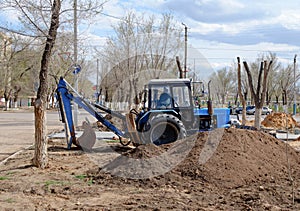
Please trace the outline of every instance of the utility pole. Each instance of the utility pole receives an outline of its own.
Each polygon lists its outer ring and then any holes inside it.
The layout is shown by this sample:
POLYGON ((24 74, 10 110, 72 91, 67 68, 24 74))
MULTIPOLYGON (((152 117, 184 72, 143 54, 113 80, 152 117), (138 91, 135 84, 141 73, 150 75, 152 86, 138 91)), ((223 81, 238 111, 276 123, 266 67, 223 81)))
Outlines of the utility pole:
MULTIPOLYGON (((76 69, 77 65, 78 59, 77 57, 78 55, 77 42, 77 8, 77 0, 74 0, 74 66, 76 69)), ((78 126, 78 106, 75 102, 74 107, 74 125, 77 126, 78 126)), ((77 92, 78 92, 78 71, 77 73, 75 69, 74 80, 74 85, 77 92)))
POLYGON ((196 59, 194 57, 194 68, 193 81, 196 81, 196 59))
POLYGON ((185 52, 184 59, 184 74, 183 78, 186 78, 187 68, 187 27, 183 22, 182 24, 185 28, 185 36, 184 34, 185 38, 185 50, 184 54, 185 52))
POLYGON ((99 90, 100 92, 99 87, 99 59, 97 59, 97 67, 96 82, 96 93, 97 97, 96 102, 99 103, 99 90))
POLYGON ((294 59, 294 100, 293 111, 293 115, 296 115, 296 110, 297 106, 296 101, 296 60, 297 54, 295 54, 294 59))

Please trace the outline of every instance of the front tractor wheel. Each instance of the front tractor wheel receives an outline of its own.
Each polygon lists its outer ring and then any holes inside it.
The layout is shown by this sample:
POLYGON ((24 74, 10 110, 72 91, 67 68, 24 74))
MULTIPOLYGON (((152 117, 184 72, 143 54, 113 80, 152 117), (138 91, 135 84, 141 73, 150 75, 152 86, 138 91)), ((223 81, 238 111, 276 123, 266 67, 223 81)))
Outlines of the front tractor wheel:
POLYGON ((144 132, 144 139, 146 143, 152 143, 156 145, 166 144, 174 142, 178 140, 186 137, 186 130, 182 122, 176 117, 172 115, 164 114, 159 114, 161 115, 154 116, 149 122, 148 126, 150 126, 149 130, 144 132))

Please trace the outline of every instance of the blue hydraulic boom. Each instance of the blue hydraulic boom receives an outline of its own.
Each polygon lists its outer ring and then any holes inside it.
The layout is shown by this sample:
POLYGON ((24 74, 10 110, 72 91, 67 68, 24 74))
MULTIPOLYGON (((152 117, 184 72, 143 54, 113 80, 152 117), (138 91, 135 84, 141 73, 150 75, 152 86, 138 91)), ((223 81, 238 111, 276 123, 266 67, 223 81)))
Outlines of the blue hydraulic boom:
MULTIPOLYGON (((126 135, 123 132, 117 128, 102 116, 102 114, 96 111, 94 107, 87 101, 65 80, 61 77, 58 84, 57 91, 57 96, 60 108, 61 115, 62 117, 62 121, 67 124, 71 136, 68 142, 68 148, 70 149, 72 144, 79 146, 79 144, 77 141, 75 134, 75 128, 73 120, 72 109, 72 101, 76 103, 81 107, 84 109, 93 116, 110 130, 116 134, 120 139, 126 135), (72 93, 69 91, 71 89, 72 93)), ((118 114, 120 119, 121 118, 125 119, 125 117, 120 114, 118 114)))

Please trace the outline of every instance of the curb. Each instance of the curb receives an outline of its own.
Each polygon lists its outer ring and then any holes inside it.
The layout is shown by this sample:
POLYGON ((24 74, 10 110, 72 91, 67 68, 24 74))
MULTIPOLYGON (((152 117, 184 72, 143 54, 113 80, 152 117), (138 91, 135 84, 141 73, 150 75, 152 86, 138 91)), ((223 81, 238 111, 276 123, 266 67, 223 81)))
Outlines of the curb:
POLYGON ((5 164, 9 159, 13 158, 22 152, 29 149, 29 148, 35 146, 33 145, 33 144, 26 147, 25 148, 18 151, 9 156, 0 162, 0 166, 5 165, 5 164))

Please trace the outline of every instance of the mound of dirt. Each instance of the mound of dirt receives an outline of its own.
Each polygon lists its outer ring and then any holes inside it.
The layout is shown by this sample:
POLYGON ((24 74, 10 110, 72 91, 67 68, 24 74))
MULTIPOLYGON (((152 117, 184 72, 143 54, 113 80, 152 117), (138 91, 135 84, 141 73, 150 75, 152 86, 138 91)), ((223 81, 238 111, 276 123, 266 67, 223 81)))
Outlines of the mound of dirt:
POLYGON ((26 150, 13 157, 0 167, 0 194, 1 210, 146 210, 300 210, 300 175, 299 154, 287 144, 263 132, 231 128, 224 130, 216 130, 209 132, 196 134, 184 140, 180 140, 169 145, 158 146, 152 145, 142 145, 134 149, 130 147, 124 147, 114 143, 93 148, 94 151, 86 153, 75 149, 66 151, 65 146, 58 142, 52 142, 49 151, 49 167, 45 169, 39 169, 31 165, 34 148, 26 150), (97 159, 103 161, 108 160, 107 164, 100 165, 94 161, 93 156, 97 159))
MULTIPOLYGON (((159 179, 161 185, 161 177, 168 177, 167 184, 174 183, 180 185, 181 181, 187 179, 200 180, 203 182, 208 182, 213 185, 219 187, 233 188, 253 183, 260 183, 269 182, 288 177, 287 156, 288 156, 291 169, 299 169, 300 160, 296 151, 279 140, 268 134, 263 132, 232 128, 224 130, 222 129, 207 133, 201 133, 188 138, 181 143, 186 146, 183 147, 177 144, 175 147, 171 144, 163 147, 147 145, 143 145, 122 155, 130 158, 146 160, 154 156, 158 156, 169 150, 173 147, 173 153, 164 153, 170 157, 159 158, 155 164, 156 169, 163 169, 167 162, 172 163, 179 157, 173 156, 174 152, 179 154, 186 150, 190 150, 185 159, 165 175, 151 178, 151 182, 159 179), (288 148, 288 154, 285 153, 288 148)), ((130 169, 130 173, 137 170, 136 174, 140 174, 148 169, 143 169, 140 165, 137 169, 137 163, 127 164, 127 169, 130 169)), ((110 164, 109 168, 122 169, 121 172, 125 171, 122 167, 125 163, 123 158, 123 161, 119 160, 110 164)), ((100 171, 96 174, 101 174, 104 172, 100 171)))
POLYGON ((165 151, 160 147, 152 144, 147 144, 149 145, 141 145, 129 151, 124 153, 123 155, 129 157, 129 158, 140 159, 146 159, 158 156, 165 151))
MULTIPOLYGON (((204 133, 200 133, 169 145, 159 146, 144 145, 128 151, 123 154, 127 159, 118 157, 107 166, 87 172, 88 177, 96 184, 103 185, 109 188, 134 187, 138 189, 157 190, 153 197, 147 199, 161 205, 157 197, 162 197, 158 192, 171 190, 175 189, 179 196, 187 202, 179 205, 176 200, 171 200, 174 194, 169 196, 164 196, 169 208, 170 202, 177 203, 172 209, 182 209, 200 207, 205 207, 215 210, 258 210, 262 209, 271 210, 276 210, 282 207, 289 209, 292 199, 300 202, 300 165, 299 154, 287 144, 264 132, 230 128, 224 130, 222 129, 204 133), (171 166, 169 171, 164 171, 166 166, 171 166), (133 158, 136 162, 127 162, 133 158), (293 187, 291 187, 291 178, 293 178, 293 187), (293 196, 291 190, 297 190, 293 196), (184 154, 184 159, 179 156, 184 154), (150 177, 141 178, 146 175, 150 177)), ((300 203, 292 208, 300 208, 300 203)))
POLYGON ((297 122, 296 121, 292 116, 292 115, 284 113, 275 112, 270 114, 263 120, 261 124, 266 127, 268 127, 278 129, 284 129, 288 128, 289 129, 293 128, 297 126, 297 122))
POLYGON ((268 134, 263 132, 231 128, 226 130, 225 130, 219 143, 216 138, 218 134, 199 134, 195 146, 185 161, 175 169, 183 175, 187 175, 193 178, 203 178, 207 181, 217 186, 232 188, 252 183, 260 182, 263 183, 267 181, 274 181, 281 178, 287 178, 288 175, 286 147, 288 148, 288 157, 292 169, 297 169, 300 162, 298 155, 296 151, 279 140, 268 134), (199 162, 199 155, 203 154, 205 148, 216 148, 213 154, 202 166, 199 162), (213 145, 218 145, 217 147, 213 145))

